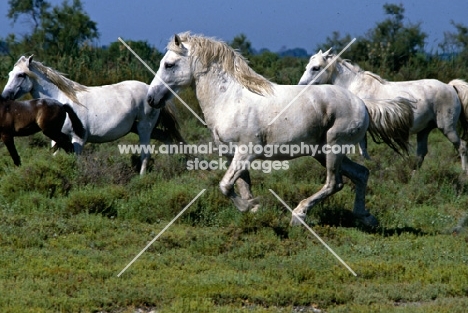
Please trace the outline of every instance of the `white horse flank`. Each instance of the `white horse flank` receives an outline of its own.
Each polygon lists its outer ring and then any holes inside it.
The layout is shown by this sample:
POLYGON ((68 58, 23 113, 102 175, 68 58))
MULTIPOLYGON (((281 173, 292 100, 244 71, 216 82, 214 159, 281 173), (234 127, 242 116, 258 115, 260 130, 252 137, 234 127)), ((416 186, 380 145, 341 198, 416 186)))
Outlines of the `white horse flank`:
MULTIPOLYGON (((88 87, 72 81, 53 69, 33 60, 32 55, 28 58, 23 56, 19 59, 10 73, 8 82, 2 94, 5 98, 16 99, 27 93, 31 93, 34 98, 52 98, 64 103, 70 103, 84 125, 85 133, 82 139, 74 133, 69 118, 65 121, 63 132, 71 136, 74 147, 76 153, 81 153, 83 146, 86 142, 98 143, 109 142, 122 137, 131 132, 139 134, 140 145, 149 145, 152 132, 159 119, 168 129, 172 137, 178 140, 183 140, 178 132, 176 122, 170 110, 161 110, 150 107, 146 102, 146 96, 148 89, 148 85, 138 81, 126 81, 111 85, 88 87)), ((145 172, 150 155, 144 151, 141 155, 141 164, 140 175, 145 172)))
MULTIPOLYGON (((192 85, 204 114, 205 119, 215 141, 225 144, 232 143, 238 145, 289 145, 305 143, 319 146, 356 144, 363 138, 370 124, 370 116, 362 100, 343 88, 332 86, 284 86, 273 84, 249 68, 244 58, 237 52, 224 43, 210 38, 183 33, 175 36, 168 46, 168 50, 161 61, 159 69, 148 91, 148 103, 155 107, 164 106, 171 93, 167 87, 177 91, 179 87, 192 85), (273 123, 269 123, 298 95, 298 99, 273 123)), ((365 167, 352 161, 343 153, 312 155, 327 169, 327 180, 322 189, 310 197, 301 201, 294 211, 292 223, 298 223, 296 216, 303 218, 312 206, 343 188, 342 174, 350 178, 356 186, 356 197, 353 214, 367 224, 376 225, 376 219, 365 210, 365 191, 369 172, 365 167)), ((257 159, 279 159, 283 160, 306 155, 304 154, 292 156, 279 153, 267 156, 262 153, 250 153, 239 149, 233 154, 226 155, 231 164, 220 183, 221 192, 230 198, 240 211, 255 210, 259 206, 250 189, 250 179, 248 169, 237 165, 249 163, 257 159), (233 189, 236 183, 240 195, 233 189)), ((381 127, 376 121, 374 130, 380 135, 381 127)))
POLYGON ((331 49, 325 52, 320 51, 311 57, 304 73, 300 80, 299 85, 305 85, 310 83, 317 84, 332 84, 346 88, 361 98, 366 102, 370 99, 377 99, 394 98, 399 96, 411 99, 413 103, 412 107, 413 113, 412 127, 410 132, 417 135, 417 148, 418 166, 421 166, 428 150, 427 143, 430 131, 437 127, 442 132, 458 151, 460 156, 462 169, 467 171, 467 151, 466 142, 459 137, 456 128, 458 121, 462 126, 464 134, 468 129, 468 84, 460 80, 455 80, 447 84, 434 79, 428 79, 399 82, 390 82, 373 73, 361 70, 358 66, 345 60, 339 59, 332 63, 336 55, 330 54, 331 49), (318 75, 326 66, 327 68, 322 74, 318 75))

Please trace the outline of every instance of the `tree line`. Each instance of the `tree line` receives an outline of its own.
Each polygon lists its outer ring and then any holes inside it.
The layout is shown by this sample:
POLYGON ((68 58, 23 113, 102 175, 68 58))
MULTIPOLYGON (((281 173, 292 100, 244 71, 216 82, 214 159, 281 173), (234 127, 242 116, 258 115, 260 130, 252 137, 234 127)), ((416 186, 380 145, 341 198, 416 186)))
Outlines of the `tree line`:
MULTIPOLYGON (((30 32, 20 38, 13 34, 0 39, 0 71, 5 74, 10 71, 19 56, 34 54, 36 58, 47 65, 69 74, 70 78, 86 85, 102 85, 129 79, 135 79, 148 82, 152 79, 152 74, 145 70, 136 58, 117 41, 105 47, 100 47, 92 43, 100 37, 97 25, 84 10, 81 0, 65 1, 61 5, 53 6, 45 0, 9 0, 8 18, 15 24, 20 18, 30 21, 30 32)), ((468 26, 451 21, 455 31, 446 31, 437 52, 425 51, 425 41, 428 35, 422 31, 420 23, 405 23, 405 9, 403 4, 386 4, 382 7, 387 17, 359 38, 342 56, 358 64, 364 69, 374 72, 390 80, 408 80, 424 78, 435 78, 445 82, 455 78, 468 78, 468 26)), ((228 43, 240 51, 249 61, 252 68, 260 74, 279 84, 297 84, 307 62, 307 57, 291 55, 284 56, 264 49, 260 52, 255 52, 250 41, 245 34, 240 34, 228 43)), ((135 51, 156 70, 163 54, 146 41, 136 41, 126 40, 135 51)), ((331 46, 336 53, 342 50, 352 39, 351 35, 333 31, 317 49, 328 50, 331 46)))

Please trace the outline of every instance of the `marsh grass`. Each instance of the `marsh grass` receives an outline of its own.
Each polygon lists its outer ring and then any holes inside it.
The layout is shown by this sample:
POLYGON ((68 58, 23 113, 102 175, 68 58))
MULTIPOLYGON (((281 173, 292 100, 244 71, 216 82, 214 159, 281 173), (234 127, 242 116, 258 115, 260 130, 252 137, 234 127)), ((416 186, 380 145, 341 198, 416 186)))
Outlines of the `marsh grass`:
MULTIPOLYGON (((324 170, 311 157, 290 161, 290 170, 267 173, 251 171, 253 190, 262 205, 257 213, 240 213, 218 190, 223 171, 187 171, 185 156, 153 155, 149 174, 139 178, 135 156, 118 154, 117 143, 137 143, 136 135, 129 135, 116 142, 98 145, 86 145, 84 154, 78 158, 62 153, 52 157, 47 140, 40 135, 16 140, 23 167, 14 167, 5 148, 0 146, 0 307, 2 312, 143 312, 153 310, 161 312, 312 312, 317 309, 327 312, 462 312, 468 305, 468 237, 467 228, 468 180, 461 171, 456 153, 444 137, 436 132, 430 136, 430 151, 422 168, 414 172, 414 156, 400 157, 384 146, 370 143, 371 161, 364 161, 357 155, 350 156, 371 170, 366 202, 368 207, 381 224, 377 229, 367 229, 358 224, 351 215, 354 186, 346 179, 344 189, 309 211, 306 221, 359 275, 354 277, 303 227, 289 227, 290 214, 267 190, 272 189, 291 207, 321 188, 325 178, 324 170), (116 276, 202 189, 208 189, 120 278, 116 276)), ((204 143, 211 139, 207 129, 180 108, 181 128, 189 143, 204 143)))

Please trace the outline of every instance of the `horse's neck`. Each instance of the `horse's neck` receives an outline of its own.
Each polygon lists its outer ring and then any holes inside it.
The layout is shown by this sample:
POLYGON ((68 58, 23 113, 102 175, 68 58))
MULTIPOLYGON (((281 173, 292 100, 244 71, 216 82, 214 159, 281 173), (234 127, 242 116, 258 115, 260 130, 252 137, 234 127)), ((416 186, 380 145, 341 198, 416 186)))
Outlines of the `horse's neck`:
POLYGON ((334 73, 332 77, 332 84, 345 88, 358 95, 367 95, 370 90, 374 91, 380 89, 381 85, 379 81, 372 77, 361 72, 357 72, 338 62, 334 73))
POLYGON ((61 102, 71 102, 71 99, 52 82, 48 79, 41 73, 35 72, 37 78, 33 80, 33 87, 30 93, 33 98, 50 98, 55 99, 61 102))
POLYGON ((358 74, 352 71, 348 68, 337 61, 335 69, 331 77, 331 84, 339 86, 344 88, 347 89, 354 83, 357 78, 358 80, 358 74))
POLYGON ((222 109, 222 104, 231 99, 232 99, 242 92, 242 86, 231 77, 224 72, 214 67, 208 71, 198 75, 196 75, 194 86, 197 98, 200 106, 203 111, 205 118, 209 119, 211 114, 217 114, 216 112, 222 109))

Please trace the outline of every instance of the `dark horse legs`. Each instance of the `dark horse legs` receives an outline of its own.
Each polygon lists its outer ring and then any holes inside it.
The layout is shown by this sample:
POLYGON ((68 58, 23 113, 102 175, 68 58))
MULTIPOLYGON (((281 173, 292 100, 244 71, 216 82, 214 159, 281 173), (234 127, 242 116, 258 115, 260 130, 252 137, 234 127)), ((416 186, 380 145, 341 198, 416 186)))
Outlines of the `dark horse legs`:
POLYGON ((9 152, 11 157, 12 157, 13 161, 16 166, 20 166, 21 165, 21 161, 15 146, 14 143, 14 137, 7 134, 2 134, 1 136, 2 140, 6 146, 9 152))

